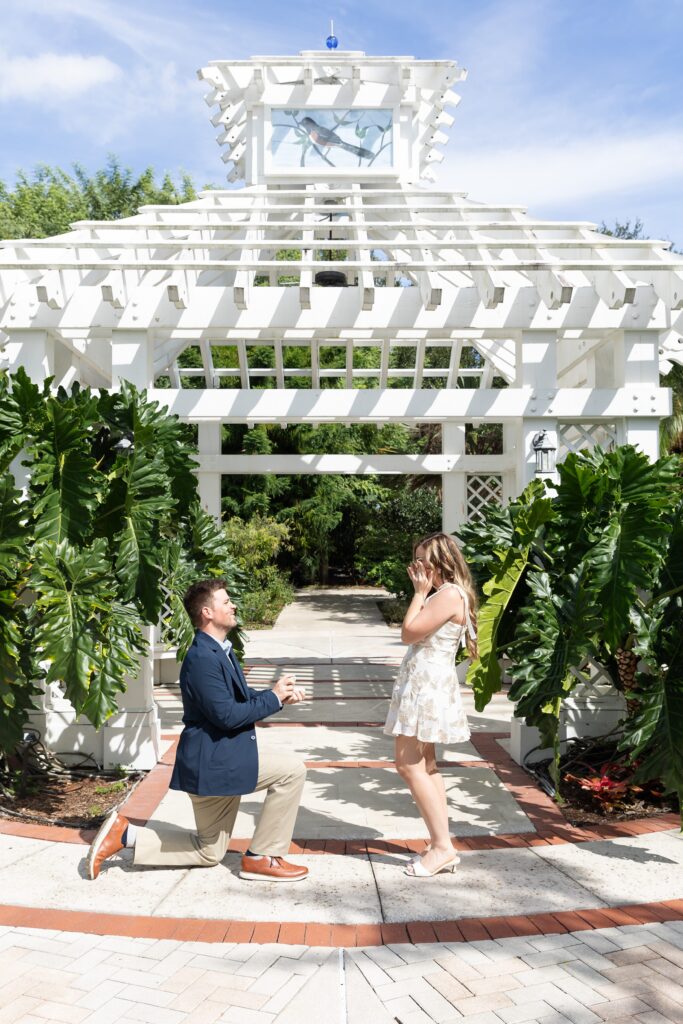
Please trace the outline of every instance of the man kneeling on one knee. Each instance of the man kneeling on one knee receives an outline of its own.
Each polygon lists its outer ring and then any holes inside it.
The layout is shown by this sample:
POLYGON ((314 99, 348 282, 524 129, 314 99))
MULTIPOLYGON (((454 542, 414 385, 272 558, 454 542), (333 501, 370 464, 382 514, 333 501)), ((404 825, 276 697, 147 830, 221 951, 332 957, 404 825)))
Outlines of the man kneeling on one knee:
POLYGON ((271 753, 258 754, 255 723, 304 698, 303 692, 295 688, 295 676, 283 675, 270 690, 257 691, 249 687, 226 635, 236 626, 236 607, 229 598, 224 579, 209 579, 191 585, 184 598, 185 607, 197 632, 180 670, 184 728, 179 741, 170 788, 186 792, 193 804, 196 833, 167 826, 137 827, 112 811, 92 843, 87 860, 89 878, 97 878, 102 862, 125 847, 134 847, 134 865, 152 866, 210 867, 219 863, 225 855, 242 795, 265 789, 267 794, 248 852, 241 858, 241 878, 274 881, 295 881, 305 878, 309 869, 283 860, 290 845, 306 773, 302 760, 289 754, 271 753))

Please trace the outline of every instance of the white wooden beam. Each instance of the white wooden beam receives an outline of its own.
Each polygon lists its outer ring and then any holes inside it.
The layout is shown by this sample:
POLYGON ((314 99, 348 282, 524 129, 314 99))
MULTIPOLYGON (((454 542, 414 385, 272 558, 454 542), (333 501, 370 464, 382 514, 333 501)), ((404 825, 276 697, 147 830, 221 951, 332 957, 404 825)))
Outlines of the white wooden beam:
POLYGON ((194 422, 210 419, 236 423, 255 422, 425 422, 447 422, 459 420, 487 419, 497 422, 528 416, 595 421, 610 420, 625 415, 666 417, 671 413, 671 389, 640 385, 621 388, 561 388, 548 391, 530 387, 499 389, 447 389, 421 390, 397 388, 379 389, 250 389, 181 390, 151 389, 150 399, 158 402, 185 421, 194 422))
POLYGON ((511 468, 511 457, 504 455, 470 455, 450 453, 433 455, 337 454, 255 455, 200 455, 198 461, 200 474, 246 475, 255 474, 320 474, 365 475, 441 474, 455 472, 499 472, 511 468))

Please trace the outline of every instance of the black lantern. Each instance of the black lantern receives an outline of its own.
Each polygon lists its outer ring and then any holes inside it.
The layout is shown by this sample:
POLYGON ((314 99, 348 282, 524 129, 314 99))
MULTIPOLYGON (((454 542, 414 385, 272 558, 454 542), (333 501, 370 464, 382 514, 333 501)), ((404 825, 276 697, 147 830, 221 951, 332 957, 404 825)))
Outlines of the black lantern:
POLYGON ((532 446, 534 450, 536 459, 536 474, 543 475, 553 474, 555 471, 555 457, 557 449, 550 439, 548 432, 545 430, 541 430, 532 438, 532 446))

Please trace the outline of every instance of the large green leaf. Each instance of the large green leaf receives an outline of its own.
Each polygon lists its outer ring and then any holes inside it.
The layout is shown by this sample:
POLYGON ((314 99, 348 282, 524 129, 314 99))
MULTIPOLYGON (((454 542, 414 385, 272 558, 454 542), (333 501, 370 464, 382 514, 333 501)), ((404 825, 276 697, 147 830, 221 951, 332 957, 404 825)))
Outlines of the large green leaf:
POLYGON ((683 813, 683 628, 683 594, 683 502, 679 501, 671 515, 668 553, 659 581, 660 593, 646 606, 637 605, 632 611, 634 631, 634 651, 640 659, 634 689, 627 694, 635 704, 637 710, 627 718, 620 746, 637 764, 637 778, 643 781, 660 778, 668 790, 677 792, 683 813))
POLYGON ((11 376, 4 372, 0 373, 0 471, 5 470, 24 445, 27 438, 42 419, 44 398, 49 391, 50 380, 43 383, 43 391, 30 380, 22 366, 11 376))
POLYGON ((87 713, 97 728, 116 710, 116 694, 125 690, 125 675, 135 667, 137 654, 144 648, 136 612, 118 602, 105 539, 98 539, 90 548, 76 548, 63 541, 58 544, 47 542, 37 545, 30 583, 37 597, 31 611, 35 625, 35 642, 48 664, 47 681, 61 683, 68 698, 78 713, 87 713))
POLYGON ((531 598, 521 614, 517 638, 510 648, 512 663, 510 669, 512 680, 509 696, 516 703, 515 716, 525 718, 526 722, 539 728, 544 745, 555 745, 561 700, 569 693, 578 680, 569 670, 579 665, 586 656, 595 654, 595 639, 601 623, 601 611, 590 585, 588 567, 582 563, 577 572, 551 578, 547 572, 532 570, 527 577, 531 598))
POLYGON ((506 551, 498 552, 499 563, 494 574, 483 586, 485 599, 478 616, 478 658, 471 664, 467 677, 474 690, 476 710, 483 711, 494 693, 500 690, 501 684, 499 632, 503 618, 527 569, 532 545, 541 527, 553 518, 552 501, 545 496, 544 484, 534 481, 525 491, 516 504, 512 518, 514 543, 506 551))
POLYGON ((93 400, 86 394, 69 398, 62 392, 58 398, 49 398, 45 404, 45 416, 42 429, 36 440, 29 448, 31 459, 31 490, 36 540, 57 542, 66 539, 73 543, 90 539, 93 513, 97 503, 97 495, 104 482, 90 453, 91 435, 88 428, 95 410, 93 400))
POLYGON ((0 580, 14 578, 19 562, 27 562, 27 544, 28 536, 24 523, 25 515, 20 503, 21 494, 15 487, 12 473, 6 472, 0 475, 0 580))
POLYGON ((39 691, 36 682, 40 674, 35 665, 31 665, 26 655, 27 618, 25 607, 19 602, 16 590, 5 585, 0 591, 0 751, 11 751, 22 736, 28 712, 35 709, 34 698, 39 691))

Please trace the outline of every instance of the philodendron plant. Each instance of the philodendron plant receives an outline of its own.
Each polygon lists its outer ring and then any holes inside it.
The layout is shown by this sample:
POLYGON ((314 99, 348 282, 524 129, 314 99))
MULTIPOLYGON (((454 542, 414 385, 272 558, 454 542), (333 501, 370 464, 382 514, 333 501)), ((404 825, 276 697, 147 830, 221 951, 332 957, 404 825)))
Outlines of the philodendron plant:
POLYGON ((533 481, 517 500, 504 507, 488 505, 481 520, 463 526, 459 536, 484 598, 479 619, 479 658, 469 668, 468 679, 474 690, 477 710, 481 711, 501 686, 500 657, 509 657, 510 699, 515 702, 515 714, 540 730, 543 744, 555 748, 555 782, 559 760, 558 727, 562 703, 579 680, 573 671, 589 656, 605 666, 627 699, 628 713, 619 747, 638 763, 638 778, 660 778, 668 789, 683 797, 683 485, 679 457, 668 457, 653 463, 630 445, 606 452, 599 448, 569 455, 558 468, 559 484, 550 492, 541 481, 533 481))
POLYGON ((21 369, 14 375, 0 374, 0 753, 11 751, 20 737, 41 679, 61 684, 73 707, 99 727, 117 708, 116 699, 146 646, 142 627, 162 623, 162 640, 178 646, 180 655, 189 647, 194 631, 181 603, 184 590, 196 576, 224 575, 235 591, 237 572, 228 551, 225 533, 199 505, 193 457, 195 450, 187 428, 132 386, 124 384, 120 392, 95 394, 85 387, 51 392, 49 380, 39 388, 21 369), (28 470, 28 483, 22 494, 15 484, 16 459, 28 470))

